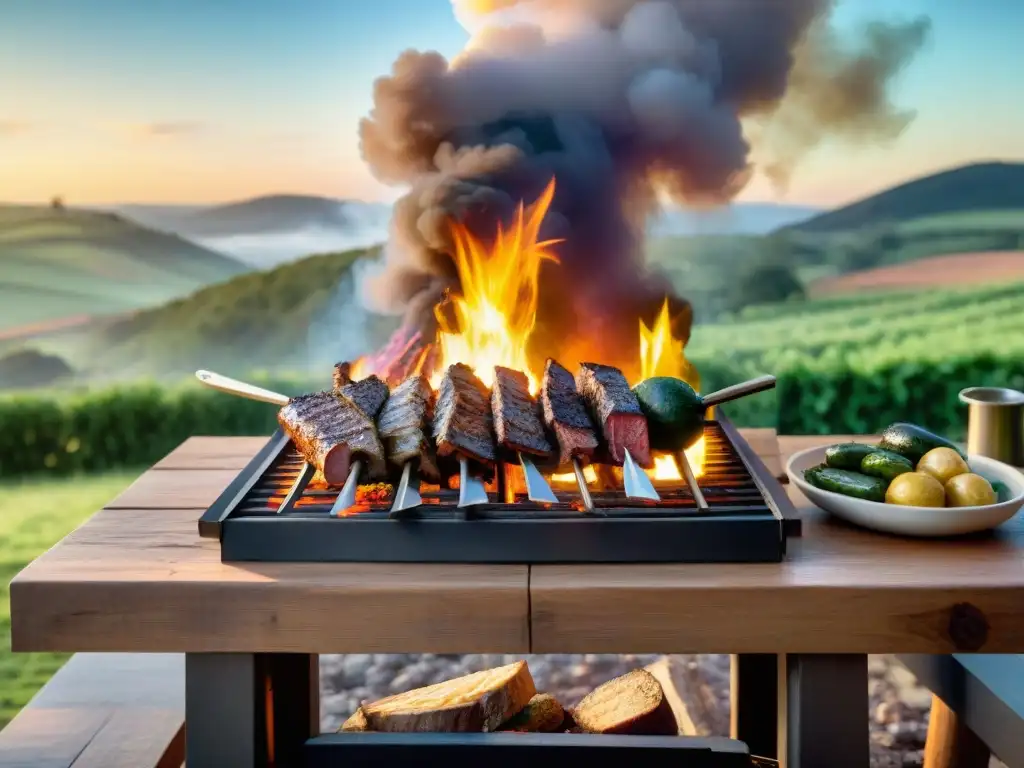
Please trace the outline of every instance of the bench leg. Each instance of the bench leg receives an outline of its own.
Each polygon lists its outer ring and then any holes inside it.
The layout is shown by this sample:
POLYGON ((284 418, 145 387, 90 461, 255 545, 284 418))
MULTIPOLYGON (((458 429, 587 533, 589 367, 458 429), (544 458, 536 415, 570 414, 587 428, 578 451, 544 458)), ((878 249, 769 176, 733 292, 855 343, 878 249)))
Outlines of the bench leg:
POLYGON ((778 743, 779 759, 784 768, 866 768, 869 764, 868 691, 867 655, 790 654, 779 656, 779 712, 778 743))
POLYGON ((276 768, 294 768, 301 764, 303 743, 311 736, 319 734, 319 684, 317 656, 302 654, 209 653, 205 654, 186 654, 186 764, 191 768, 261 768, 273 762, 276 768))
POLYGON ((774 654, 734 654, 731 658, 730 691, 730 737, 746 743, 752 755, 773 759, 777 759, 778 687, 778 657, 774 654))
POLYGON ((924 758, 924 768, 987 768, 990 761, 990 751, 978 736, 974 734, 938 696, 933 695, 924 758))

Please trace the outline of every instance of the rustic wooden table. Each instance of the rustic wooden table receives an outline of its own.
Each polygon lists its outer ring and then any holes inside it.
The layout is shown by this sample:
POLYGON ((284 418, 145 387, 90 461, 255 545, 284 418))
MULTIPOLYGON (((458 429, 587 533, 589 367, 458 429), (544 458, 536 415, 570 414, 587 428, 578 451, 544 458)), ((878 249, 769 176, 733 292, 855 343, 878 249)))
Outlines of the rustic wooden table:
MULTIPOLYGON (((777 754, 790 766, 868 766, 866 653, 1024 653, 1024 514, 991 534, 958 541, 912 541, 863 532, 831 519, 813 507, 792 486, 788 489, 804 519, 803 538, 791 541, 788 559, 780 564, 610 566, 221 564, 217 544, 197 536, 197 518, 261 447, 266 438, 192 438, 160 462, 120 496, 20 574, 11 585, 12 639, 14 651, 185 652, 188 767, 255 765, 270 735, 280 765, 291 765, 305 738, 319 730, 317 654, 356 652, 514 653, 621 652, 728 652, 734 654, 733 734, 749 743, 754 754, 777 754)), ((810 445, 850 438, 781 437, 768 430, 743 430, 754 448, 776 474, 790 454, 810 445)))

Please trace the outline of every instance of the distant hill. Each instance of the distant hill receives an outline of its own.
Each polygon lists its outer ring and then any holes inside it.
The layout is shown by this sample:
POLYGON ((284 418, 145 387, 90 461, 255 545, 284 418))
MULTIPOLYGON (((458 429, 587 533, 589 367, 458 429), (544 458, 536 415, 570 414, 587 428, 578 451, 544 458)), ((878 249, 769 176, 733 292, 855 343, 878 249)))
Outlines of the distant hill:
POLYGON ((208 248, 201 247, 178 236, 151 230, 112 213, 40 206, 0 205, 0 329, 50 322, 78 315, 101 315, 152 306, 189 293, 202 286, 246 272, 248 268, 236 260, 208 248))
POLYGON ((255 369, 329 370, 332 363, 378 348, 398 324, 398 318, 368 315, 353 297, 363 258, 373 259, 373 251, 356 250, 308 257, 269 271, 248 273, 221 284, 206 287, 189 296, 103 325, 84 336, 78 333, 63 349, 59 340, 39 346, 66 356, 86 377, 179 376, 205 368, 243 377, 255 369))
POLYGON ((815 297, 897 290, 912 290, 934 288, 953 288, 963 286, 1024 282, 1024 251, 949 254, 921 259, 911 262, 847 273, 843 275, 816 280, 808 286, 808 294, 815 297))
POLYGON ((968 165, 913 180, 841 208, 824 213, 783 229, 809 233, 822 233, 848 231, 952 213, 976 211, 1024 211, 1024 163, 1008 163, 994 162, 968 165))

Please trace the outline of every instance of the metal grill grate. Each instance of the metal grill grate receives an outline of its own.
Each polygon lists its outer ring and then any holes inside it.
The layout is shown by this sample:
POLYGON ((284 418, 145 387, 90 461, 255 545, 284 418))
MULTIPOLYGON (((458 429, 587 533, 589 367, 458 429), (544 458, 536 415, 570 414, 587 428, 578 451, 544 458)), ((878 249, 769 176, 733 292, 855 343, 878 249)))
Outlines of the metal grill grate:
POLYGON ((584 514, 578 506, 579 490, 572 484, 552 484, 559 504, 539 505, 516 493, 510 504, 491 486, 492 503, 473 507, 471 520, 457 507, 458 491, 424 485, 420 492, 425 504, 398 520, 390 518, 390 495, 360 503, 356 509, 338 518, 330 513, 340 490, 316 483, 314 473, 280 431, 199 521, 201 535, 221 538, 223 560, 264 561, 535 562, 678 562, 782 560, 787 534, 793 535, 791 507, 782 489, 734 428, 722 419, 705 425, 705 460, 698 484, 708 507, 700 509, 684 481, 656 482, 661 499, 658 503, 626 498, 620 487, 604 491, 591 490, 596 513, 584 514))

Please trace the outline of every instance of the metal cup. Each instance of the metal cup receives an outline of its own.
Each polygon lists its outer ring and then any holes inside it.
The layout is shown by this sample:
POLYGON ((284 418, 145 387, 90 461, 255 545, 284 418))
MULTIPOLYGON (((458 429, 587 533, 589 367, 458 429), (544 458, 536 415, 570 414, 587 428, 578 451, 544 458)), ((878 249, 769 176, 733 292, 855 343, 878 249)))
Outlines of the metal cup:
POLYGON ((959 399, 968 406, 968 430, 967 449, 968 453, 985 456, 1018 467, 1024 466, 1024 393, 1012 389, 993 387, 973 387, 962 390, 959 394, 959 399))

